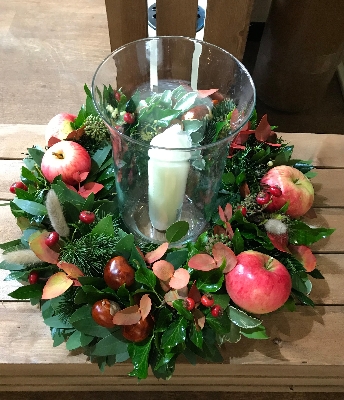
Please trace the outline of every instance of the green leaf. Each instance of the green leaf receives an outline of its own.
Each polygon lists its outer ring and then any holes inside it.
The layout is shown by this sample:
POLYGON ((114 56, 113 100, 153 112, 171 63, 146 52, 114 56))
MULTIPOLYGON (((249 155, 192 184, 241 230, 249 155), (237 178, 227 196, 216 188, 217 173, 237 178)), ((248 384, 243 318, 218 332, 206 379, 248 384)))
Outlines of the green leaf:
POLYGON ((103 234, 109 236, 115 236, 113 224, 112 217, 111 215, 107 215, 106 217, 102 218, 92 230, 91 233, 95 235, 98 235, 103 234))
POLYGON ((61 328, 65 329, 72 328, 72 325, 67 322, 63 322, 58 316, 52 316, 54 317, 49 317, 44 319, 44 323, 50 327, 55 328, 61 328))
POLYGON ((155 324, 154 331, 157 332, 164 332, 168 327, 170 325, 173 318, 173 315, 170 309, 166 307, 165 307, 160 310, 157 318, 155 324))
POLYGON ((72 190, 69 189, 62 181, 58 181, 58 182, 51 185, 51 187, 55 192, 61 204, 63 205, 66 203, 70 203, 80 211, 81 211, 84 203, 85 203, 85 199, 77 193, 72 190))
POLYGON ((35 298, 41 298, 43 290, 44 285, 40 283, 29 285, 28 285, 20 287, 7 295, 15 299, 21 300, 35 298))
POLYGON ((37 183, 38 181, 37 177, 28 169, 26 167, 22 166, 21 173, 21 178, 22 182, 26 184, 27 185, 30 183, 37 183))
POLYGON ((109 330, 106 328, 99 325, 94 321, 92 317, 88 317, 90 318, 86 318, 75 321, 73 323, 74 328, 78 330, 87 335, 89 335, 99 337, 105 337, 109 335, 109 330))
POLYGON ((41 162, 44 155, 44 152, 40 150, 37 148, 29 148, 27 149, 30 156, 36 163, 39 167, 41 166, 41 162))
POLYGON ((170 262, 174 267, 176 269, 177 269, 183 266, 186 262, 188 258, 188 250, 186 249, 181 249, 179 250, 175 250, 169 253, 167 253, 166 257, 166 261, 170 262))
POLYGON ((235 183, 235 177, 233 173, 231 172, 227 172, 222 175, 222 182, 226 185, 231 185, 235 183))
MULTIPOLYGON (((315 269, 309 273, 309 275, 316 279, 325 279, 321 272, 316 268, 317 269, 315 269)), ((1 268, 1 263, 0 266, 1 268)))
POLYGON ((143 342, 137 343, 129 343, 128 348, 128 352, 130 356, 134 369, 130 372, 129 376, 135 376, 139 379, 143 379, 147 378, 148 372, 148 365, 149 355, 152 343, 153 337, 152 337, 147 340, 143 342))
POLYGON ((6 270, 15 271, 25 270, 25 265, 9 263, 6 261, 2 261, 0 264, 0 269, 6 270))
POLYGON ((301 302, 306 305, 308 305, 313 307, 315 306, 313 301, 306 295, 301 292, 298 291, 294 289, 292 289, 292 294, 301 302))
POLYGON ((68 321, 72 324, 76 321, 88 318, 92 317, 91 316, 91 307, 88 305, 84 305, 76 310, 71 316, 68 321))
POLYGON ((155 289, 154 288, 156 284, 156 277, 152 271, 146 267, 139 266, 138 270, 135 273, 135 278, 136 282, 142 283, 151 289, 155 289))
POLYGON ((107 158, 111 150, 111 146, 109 145, 99 149, 93 154, 92 158, 97 165, 99 169, 107 158))
POLYGON ((95 277, 83 276, 84 277, 79 277, 78 280, 81 284, 82 286, 87 285, 93 286, 94 287, 99 290, 105 289, 107 286, 103 278, 99 277, 95 277))
POLYGON ((81 333, 80 340, 81 346, 84 347, 90 344, 91 342, 94 338, 93 336, 86 335, 83 333, 81 333))
POLYGON ((259 326, 252 328, 241 328, 241 331, 242 335, 248 338, 253 339, 269 339, 269 336, 267 335, 265 327, 263 325, 259 325, 259 326))
POLYGON ((71 351, 76 349, 82 347, 81 342, 81 332, 77 331, 75 331, 68 339, 66 343, 66 346, 67 350, 71 351))
POLYGON ((195 280, 196 278, 196 285, 199 290, 206 293, 210 293, 217 292, 222 286, 224 280, 224 276, 220 268, 216 269, 214 269, 210 271, 205 272, 201 271, 197 271, 197 274, 193 273, 192 276, 192 280, 196 275, 195 280))
POLYGON ((228 306, 230 301, 230 296, 229 298, 228 294, 221 294, 213 293, 212 296, 214 299, 215 304, 219 305, 224 311, 228 306))
POLYGON ((193 316, 191 312, 185 308, 183 299, 180 299, 173 301, 173 306, 181 316, 182 316, 186 319, 191 321, 193 320, 193 316))
POLYGON ((257 326, 261 325, 262 321, 261 321, 256 318, 250 316, 243 311, 233 307, 234 306, 229 306, 228 311, 228 315, 231 321, 235 324, 241 328, 253 328, 257 326))
POLYGON ((183 238, 187 233, 189 229, 189 225, 188 222, 184 221, 177 221, 169 227, 166 231, 166 239, 169 243, 176 242, 183 238))
POLYGON ((63 330, 57 329, 56 329, 53 334, 53 329, 51 333, 53 341, 53 347, 56 347, 62 344, 65 340, 64 333, 63 335, 63 330))
POLYGON ((134 237, 132 234, 128 234, 121 239, 120 239, 115 248, 115 251, 124 257, 124 258, 129 259, 133 248, 134 246, 135 248, 134 237))
POLYGON ((293 312, 296 310, 296 305, 294 299, 291 297, 289 297, 287 301, 285 303, 283 307, 286 307, 288 311, 293 312))
POLYGON ((128 344, 123 337, 120 339, 121 335, 120 331, 117 331, 112 334, 110 334, 104 338, 99 341, 92 352, 92 355, 99 356, 105 356, 118 354, 125 353, 127 350, 128 344))
POLYGON ((244 251, 245 249, 245 244, 240 232, 238 228, 236 228, 232 240, 233 250, 235 254, 238 254, 244 251))
POLYGON ((236 183, 239 187, 246 179, 246 173, 243 171, 241 171, 236 177, 236 183))
POLYGON ((45 206, 39 203, 32 201, 20 199, 16 197, 12 200, 14 204, 15 204, 21 209, 29 214, 37 216, 46 215, 47 215, 47 210, 45 206))
POLYGON ((239 342, 241 338, 241 328, 233 323, 232 321, 231 323, 229 332, 223 335, 218 336, 218 340, 219 344, 222 344, 226 342, 235 343, 239 342))
POLYGON ((198 328, 196 328, 195 324, 192 324, 190 328, 190 332, 189 337, 193 344, 194 343, 198 348, 202 349, 203 343, 203 337, 202 330, 201 330, 198 328))
POLYGON ((305 223, 301 221, 297 220, 292 220, 289 225, 290 229, 289 234, 289 242, 294 245, 304 245, 309 246, 314 243, 318 241, 331 235, 336 229, 330 229, 319 227, 321 228, 311 228, 305 223))
POLYGON ((197 97, 197 92, 188 92, 177 101, 173 108, 180 111, 180 113, 184 113, 185 112, 193 106, 197 97))
POLYGON ((211 313, 209 313, 206 317, 206 321, 209 325, 218 335, 222 335, 228 333, 230 330, 231 322, 229 318, 227 313, 223 313, 223 314, 217 317, 213 317, 211 313))
POLYGON ((170 352, 171 349, 181 343, 184 343, 186 338, 186 334, 187 320, 180 316, 176 321, 172 322, 165 332, 163 334, 161 340, 161 346, 165 351, 170 352))
POLYGON ((301 292, 306 295, 309 293, 307 286, 304 280, 303 280, 297 273, 292 275, 292 287, 298 291, 301 292))

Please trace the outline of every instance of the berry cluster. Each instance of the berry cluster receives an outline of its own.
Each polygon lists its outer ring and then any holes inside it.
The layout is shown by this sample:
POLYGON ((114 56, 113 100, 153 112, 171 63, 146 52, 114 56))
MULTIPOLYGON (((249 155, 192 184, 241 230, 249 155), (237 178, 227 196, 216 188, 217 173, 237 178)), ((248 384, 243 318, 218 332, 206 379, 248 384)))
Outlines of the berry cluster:
MULTIPOLYGON (((207 294, 202 295, 202 296, 200 301, 202 305, 206 307, 211 309, 211 313, 214 318, 215 316, 215 318, 220 316, 222 312, 222 309, 220 305, 214 304, 215 303, 214 299, 211 295, 207 294)), ((189 297, 187 297, 184 301, 184 305, 186 309, 190 311, 194 309, 195 307, 195 302, 193 298, 189 297)))
POLYGON ((281 189, 277 186, 266 186, 257 194, 256 199, 257 204, 262 205, 260 206, 265 206, 271 202, 272 197, 279 197, 283 194, 282 193, 281 189))

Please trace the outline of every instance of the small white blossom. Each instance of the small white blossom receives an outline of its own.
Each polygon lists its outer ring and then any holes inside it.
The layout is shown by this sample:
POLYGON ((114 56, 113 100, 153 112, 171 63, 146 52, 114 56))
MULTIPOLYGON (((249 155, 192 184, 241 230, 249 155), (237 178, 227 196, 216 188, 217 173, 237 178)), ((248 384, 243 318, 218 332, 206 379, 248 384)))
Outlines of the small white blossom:
POLYGON ((111 105, 107 105, 106 108, 106 110, 110 112, 111 114, 114 110, 114 109, 111 105))
POLYGON ((271 161, 268 161, 267 166, 272 167, 273 165, 273 161, 269 160, 271 161))
POLYGON ((116 118, 118 115, 118 108, 117 108, 113 109, 113 110, 111 114, 112 118, 116 118))
POLYGON ((264 225, 266 230, 270 233, 278 235, 281 235, 287 233, 287 225, 285 224, 281 221, 277 219, 269 219, 264 225))

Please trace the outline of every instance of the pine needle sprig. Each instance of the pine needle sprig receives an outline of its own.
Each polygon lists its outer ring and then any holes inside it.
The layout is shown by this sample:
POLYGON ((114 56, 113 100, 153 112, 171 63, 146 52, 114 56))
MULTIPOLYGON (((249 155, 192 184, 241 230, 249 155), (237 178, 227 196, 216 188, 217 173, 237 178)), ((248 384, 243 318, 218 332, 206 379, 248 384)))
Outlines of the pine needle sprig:
POLYGON ((55 314, 61 321, 66 322, 68 321, 71 316, 76 310, 76 309, 80 307, 76 305, 74 301, 77 291, 78 288, 72 286, 62 295, 58 305, 55 310, 55 314))
POLYGON ((75 264, 86 276, 101 277, 103 276, 103 271, 106 264, 110 259, 116 255, 116 253, 114 249, 120 239, 116 236, 110 236, 103 234, 97 235, 90 233, 65 245, 61 252, 60 258, 69 263, 75 264))

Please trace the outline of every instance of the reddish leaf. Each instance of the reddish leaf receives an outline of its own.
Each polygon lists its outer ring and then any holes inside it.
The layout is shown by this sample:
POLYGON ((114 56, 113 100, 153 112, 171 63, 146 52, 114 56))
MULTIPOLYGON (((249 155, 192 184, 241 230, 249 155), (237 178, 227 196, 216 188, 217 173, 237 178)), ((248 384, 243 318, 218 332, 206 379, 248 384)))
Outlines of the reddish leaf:
POLYGON ((172 277, 175 270, 174 271, 174 266, 170 263, 164 260, 160 260, 154 263, 152 268, 153 272, 159 279, 163 281, 167 281, 172 277))
POLYGON ((283 234, 277 235, 279 234, 273 234, 269 232, 267 232, 267 235, 274 246, 277 250, 288 253, 291 253, 289 249, 288 248, 288 236, 287 234, 283 234))
POLYGON ((230 223, 228 222, 226 222, 226 233, 229 238, 232 239, 234 235, 234 233, 230 223))
POLYGON ((193 312, 194 319, 196 326, 200 328, 201 329, 203 329, 205 324, 205 317, 203 313, 198 309, 194 309, 193 312))
POLYGON ((218 212, 220 219, 224 222, 226 222, 226 219, 224 211, 220 205, 218 208, 218 212))
POLYGON ((88 174, 88 172, 84 172, 80 173, 80 171, 75 171, 77 172, 74 172, 72 176, 74 180, 80 183, 81 182, 87 178, 88 174))
POLYGON ((165 294, 164 298, 167 304, 171 306, 173 305, 173 301, 177 300, 182 298, 176 290, 171 290, 165 294))
POLYGON ((57 297, 64 293, 69 287, 73 285, 73 280, 72 280, 63 272, 58 272, 50 277, 47 281, 43 289, 42 299, 49 299, 57 297))
POLYGON ((45 244, 45 240, 49 235, 50 233, 46 231, 41 232, 37 232, 33 234, 29 237, 29 244, 31 249, 36 255, 39 259, 45 262, 52 264, 57 264, 58 260, 59 254, 53 250, 45 244))
POLYGON ((207 97, 218 91, 220 89, 209 89, 207 90, 200 90, 196 91, 198 92, 198 97, 203 98, 207 97))
POLYGON ((270 137, 271 133, 271 127, 267 120, 267 114, 265 114, 262 118, 255 131, 255 136, 258 141, 260 141, 264 142, 270 137))
POLYGON ((140 313, 138 305, 133 305, 135 306, 128 307, 116 313, 113 318, 113 323, 117 325, 132 325, 138 323, 141 318, 141 313, 140 313))
POLYGON ((186 286, 182 287, 183 288, 177 290, 178 294, 181 298, 185 298, 184 299, 188 297, 188 293, 189 291, 187 286, 186 286))
POLYGON ((215 261, 210 255, 206 254, 196 254, 189 260, 188 265, 191 268, 198 270, 205 271, 209 271, 213 269, 218 268, 215 261))
POLYGON ((65 140, 79 140, 84 133, 85 128, 83 127, 80 128, 69 133, 65 140))
POLYGON ((215 243, 212 249, 212 252, 215 260, 218 266, 220 266, 225 258, 226 262, 226 266, 223 272, 223 273, 227 273, 235 267, 237 263, 237 259, 236 256, 232 250, 228 247, 222 243, 218 242, 220 243, 215 243))
POLYGON ((166 252, 168 248, 168 242, 164 242, 166 243, 161 244, 158 248, 153 251, 146 254, 145 257, 145 261, 149 264, 151 264, 156 261, 160 259, 166 252))
POLYGON ((250 190, 248 185, 247 182, 245 182, 240 186, 239 190, 241 197, 245 198, 250 194, 250 190))
POLYGON ((235 108, 232 112, 230 122, 231 129, 235 129, 239 118, 239 112, 237 108, 235 108))
POLYGON ((77 192, 77 189, 71 185, 67 184, 65 185, 71 190, 75 192, 77 192))
POLYGON ((163 282, 165 281, 159 280, 160 284, 161 287, 164 292, 168 292, 171 289, 168 283, 169 281, 170 280, 163 282))
POLYGON ((142 320, 145 320, 151 310, 152 302, 148 294, 144 294, 141 299, 140 302, 140 311, 142 320))
POLYGON ((228 222, 231 219, 232 215, 232 205, 229 203, 227 203, 225 207, 224 213, 227 220, 228 222))
POLYGON ((82 276, 84 276, 83 272, 76 266, 73 264, 67 263, 63 261, 59 261, 57 264, 58 268, 62 269, 70 278, 76 279, 82 276))
POLYGON ((314 270, 316 266, 316 259, 310 248, 304 245, 297 246, 291 245, 290 244, 289 248, 294 257, 301 263, 307 272, 310 272, 314 270))
POLYGON ((201 297, 202 296, 195 283, 196 282, 194 282, 191 287, 188 294, 188 297, 192 298, 194 300, 196 304, 201 302, 201 297))
POLYGON ((172 289, 181 289, 187 286, 188 283, 190 279, 190 275, 188 271, 182 268, 178 268, 174 273, 173 276, 170 281, 169 284, 172 289))
POLYGON ((78 192, 83 198, 86 198, 92 193, 96 194, 97 193, 101 190, 102 190, 104 186, 101 184, 94 182, 91 182, 87 183, 80 188, 78 192))
POLYGON ((224 228, 218 225, 215 225, 213 231, 214 235, 217 235, 226 234, 226 232, 224 228))

